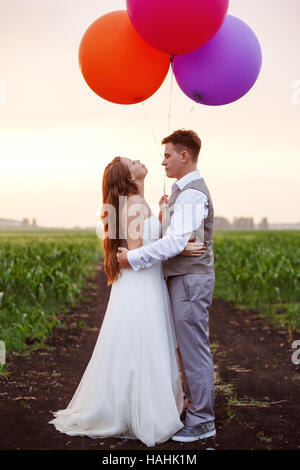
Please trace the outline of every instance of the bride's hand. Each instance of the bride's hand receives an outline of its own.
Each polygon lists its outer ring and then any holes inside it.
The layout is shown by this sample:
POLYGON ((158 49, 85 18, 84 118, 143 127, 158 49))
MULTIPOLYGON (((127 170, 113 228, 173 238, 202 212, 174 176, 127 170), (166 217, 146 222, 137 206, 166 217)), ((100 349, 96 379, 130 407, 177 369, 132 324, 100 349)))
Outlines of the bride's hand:
POLYGON ((184 250, 179 254, 182 256, 201 256, 205 251, 206 247, 205 243, 190 242, 189 240, 184 250))

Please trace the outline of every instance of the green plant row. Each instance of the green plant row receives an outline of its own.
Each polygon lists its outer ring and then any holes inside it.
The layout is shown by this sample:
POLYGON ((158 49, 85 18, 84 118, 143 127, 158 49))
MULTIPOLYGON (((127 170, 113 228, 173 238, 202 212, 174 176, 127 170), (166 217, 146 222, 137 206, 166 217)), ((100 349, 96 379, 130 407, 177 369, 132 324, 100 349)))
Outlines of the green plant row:
POLYGON ((216 281, 214 296, 235 302, 239 306, 248 309, 256 309, 276 322, 286 324, 298 329, 300 325, 300 231, 252 231, 250 232, 215 232, 213 250, 214 248, 216 281))
POLYGON ((65 310, 67 306, 75 305, 87 277, 94 272, 99 261, 103 255, 101 242, 93 232, 79 233, 64 233, 60 231, 46 234, 27 234, 23 237, 19 233, 0 236, 0 340, 5 341, 6 350, 7 354, 12 351, 19 352, 29 348, 38 348, 52 332, 53 327, 60 324, 57 314, 65 310))

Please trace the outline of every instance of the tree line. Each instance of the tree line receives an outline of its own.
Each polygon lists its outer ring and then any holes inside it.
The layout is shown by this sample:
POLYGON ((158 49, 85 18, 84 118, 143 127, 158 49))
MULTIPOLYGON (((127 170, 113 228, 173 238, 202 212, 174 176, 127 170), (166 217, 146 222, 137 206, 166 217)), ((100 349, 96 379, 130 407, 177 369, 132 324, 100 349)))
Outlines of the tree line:
POLYGON ((269 226, 268 220, 266 216, 256 225, 252 217, 235 217, 231 223, 226 217, 220 217, 216 216, 214 219, 214 230, 252 230, 256 229, 263 230, 268 230, 269 226))

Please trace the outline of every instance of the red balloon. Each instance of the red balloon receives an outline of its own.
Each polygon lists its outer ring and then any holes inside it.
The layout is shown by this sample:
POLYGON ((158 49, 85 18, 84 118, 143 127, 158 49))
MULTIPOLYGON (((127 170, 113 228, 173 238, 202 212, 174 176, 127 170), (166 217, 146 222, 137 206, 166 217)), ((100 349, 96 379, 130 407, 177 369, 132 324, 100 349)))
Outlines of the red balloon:
POLYGON ((109 101, 120 104, 134 104, 145 100, 155 93, 166 77, 170 64, 170 56, 155 49, 147 43, 137 34, 128 17, 127 11, 115 11, 103 15, 90 25, 82 38, 79 49, 79 65, 84 78, 89 87, 98 95, 109 101))
POLYGON ((127 8, 130 19, 135 29, 143 38, 147 42, 157 49, 169 54, 174 55, 184 54, 199 48, 211 39, 222 25, 225 19, 229 4, 229 0, 127 0, 127 8))

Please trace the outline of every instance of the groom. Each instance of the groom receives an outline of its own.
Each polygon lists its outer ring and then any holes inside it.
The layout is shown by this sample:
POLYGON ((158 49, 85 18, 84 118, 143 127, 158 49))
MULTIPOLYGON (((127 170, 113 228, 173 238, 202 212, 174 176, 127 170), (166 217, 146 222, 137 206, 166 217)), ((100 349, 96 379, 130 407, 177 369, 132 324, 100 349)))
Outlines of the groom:
POLYGON ((212 357, 210 352, 208 308, 211 304, 215 281, 214 268, 214 259, 212 247, 214 210, 209 191, 197 167, 198 156, 201 148, 201 141, 197 134, 190 130, 178 130, 162 140, 165 147, 163 164, 168 177, 178 179, 173 185, 167 208, 169 217, 164 219, 162 225, 162 238, 152 243, 130 251, 125 248, 119 248, 117 258, 121 268, 131 267, 136 271, 161 261, 169 292, 176 335, 186 378, 189 386, 188 396, 190 403, 186 411, 185 426, 171 438, 175 441, 190 442, 216 435, 214 420, 214 370, 212 357), (206 251, 198 257, 180 256, 191 236, 196 234, 196 241, 205 243, 206 251))

